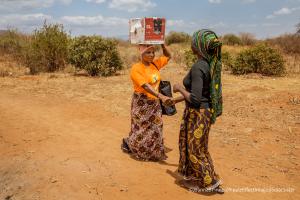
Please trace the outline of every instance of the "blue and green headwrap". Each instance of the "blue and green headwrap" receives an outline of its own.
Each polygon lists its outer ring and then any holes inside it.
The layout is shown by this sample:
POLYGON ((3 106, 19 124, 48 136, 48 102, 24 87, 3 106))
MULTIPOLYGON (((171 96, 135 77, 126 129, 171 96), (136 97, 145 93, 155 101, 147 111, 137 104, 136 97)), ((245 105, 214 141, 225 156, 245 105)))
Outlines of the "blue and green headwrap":
POLYGON ((192 46, 204 59, 208 61, 210 69, 211 79, 210 93, 212 104, 211 110, 212 112, 212 116, 211 120, 213 124, 216 120, 216 118, 222 114, 222 96, 221 73, 222 68, 221 57, 221 48, 222 44, 219 40, 217 36, 213 31, 206 29, 196 31, 193 35, 192 40, 192 46))

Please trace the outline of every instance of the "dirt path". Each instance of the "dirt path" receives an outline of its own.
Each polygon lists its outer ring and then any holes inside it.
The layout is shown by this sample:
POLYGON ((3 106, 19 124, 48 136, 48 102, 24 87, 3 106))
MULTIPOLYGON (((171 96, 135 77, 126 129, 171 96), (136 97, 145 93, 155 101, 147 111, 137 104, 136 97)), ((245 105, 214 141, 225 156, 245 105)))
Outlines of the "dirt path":
MULTIPOLYGON (((167 161, 161 163, 136 161, 120 151, 120 139, 128 134, 129 126, 129 110, 131 87, 126 74, 117 77, 96 79, 60 76, 5 78, 0 78, 0 199, 26 200, 37 199, 49 200, 66 199, 197 199, 300 199, 299 156, 300 151, 299 136, 299 103, 290 101, 291 97, 298 98, 300 93, 299 77, 277 79, 276 84, 273 79, 247 78, 237 78, 226 74, 224 82, 225 113, 211 131, 210 148, 217 171, 221 176, 228 192, 224 195, 205 196, 190 192, 179 186, 176 171, 178 160, 178 151, 177 147, 178 131, 183 106, 178 107, 179 112, 177 116, 164 118, 164 135, 169 157, 167 161), (271 193, 229 192, 230 189, 247 188, 294 188, 295 192, 271 193), (288 88, 289 93, 283 93, 288 88)), ((171 80, 177 72, 181 74, 176 69, 168 72, 171 80)))

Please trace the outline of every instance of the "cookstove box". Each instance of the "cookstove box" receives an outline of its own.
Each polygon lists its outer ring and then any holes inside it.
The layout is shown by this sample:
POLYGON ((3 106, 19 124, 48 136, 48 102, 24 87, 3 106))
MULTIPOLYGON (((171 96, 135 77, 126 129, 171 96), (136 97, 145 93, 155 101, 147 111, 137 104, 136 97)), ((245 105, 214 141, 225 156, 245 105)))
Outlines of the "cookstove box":
POLYGON ((149 18, 134 18, 129 20, 129 25, 130 29, 129 32, 130 42, 133 44, 162 44, 164 43, 165 35, 165 26, 166 22, 165 18, 151 17, 147 17, 149 18))

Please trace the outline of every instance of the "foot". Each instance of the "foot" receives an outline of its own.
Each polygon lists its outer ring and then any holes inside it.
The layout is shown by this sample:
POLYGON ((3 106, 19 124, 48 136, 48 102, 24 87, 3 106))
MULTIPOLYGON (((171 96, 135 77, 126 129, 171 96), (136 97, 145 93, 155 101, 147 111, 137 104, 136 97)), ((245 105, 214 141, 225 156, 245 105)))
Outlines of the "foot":
POLYGON ((226 192, 219 186, 214 189, 207 189, 203 192, 210 193, 219 194, 223 194, 226 192))
POLYGON ((165 154, 164 154, 161 159, 161 161, 163 161, 167 160, 168 156, 165 154))
POLYGON ((183 184, 185 188, 186 187, 190 191, 197 193, 201 193, 218 194, 223 194, 226 192, 220 187, 222 186, 218 186, 214 189, 210 189, 204 188, 199 187, 195 182, 196 181, 190 180, 183 180, 183 184))
POLYGON ((198 192, 200 188, 195 183, 193 180, 185 179, 182 180, 182 185, 186 188, 193 192, 198 192))
POLYGON ((121 146, 122 151, 126 153, 131 153, 131 151, 128 145, 127 140, 126 138, 123 138, 121 146))
POLYGON ((214 189, 214 193, 215 192, 218 194, 224 194, 225 192, 223 188, 220 187, 222 186, 218 186, 218 187, 214 189))

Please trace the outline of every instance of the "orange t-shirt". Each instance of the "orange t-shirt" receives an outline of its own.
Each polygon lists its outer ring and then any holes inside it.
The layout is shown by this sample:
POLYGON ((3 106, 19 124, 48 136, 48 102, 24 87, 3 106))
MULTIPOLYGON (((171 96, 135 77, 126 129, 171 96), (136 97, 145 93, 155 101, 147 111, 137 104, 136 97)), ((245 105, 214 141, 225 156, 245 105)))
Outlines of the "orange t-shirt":
POLYGON ((151 64, 148 66, 146 66, 141 62, 134 64, 131 69, 130 76, 133 82, 134 91, 138 93, 142 93, 146 94, 146 95, 151 98, 156 99, 158 98, 152 95, 141 86, 147 83, 151 85, 155 90, 156 91, 158 91, 159 87, 160 79, 160 75, 159 70, 165 66, 168 62, 169 58, 165 56, 161 56, 152 62, 156 64, 155 65, 151 64))

